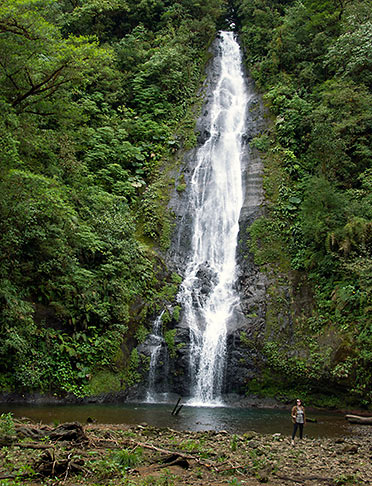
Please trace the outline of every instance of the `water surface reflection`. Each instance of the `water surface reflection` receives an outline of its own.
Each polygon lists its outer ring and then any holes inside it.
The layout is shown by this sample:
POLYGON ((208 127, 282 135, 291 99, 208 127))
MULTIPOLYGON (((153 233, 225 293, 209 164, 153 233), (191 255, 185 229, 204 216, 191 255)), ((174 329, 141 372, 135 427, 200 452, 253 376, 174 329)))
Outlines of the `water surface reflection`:
MULTIPOLYGON (((170 415, 174 404, 155 404, 141 403, 117 405, 108 404, 39 406, 0 404, 0 413, 7 412, 12 412, 15 417, 27 417, 37 422, 50 423, 60 423, 70 421, 78 421, 86 424, 88 417, 99 423, 124 424, 133 425, 145 422, 150 425, 161 427, 169 427, 179 430, 199 431, 206 430, 225 430, 232 433, 243 433, 251 430, 262 433, 274 434, 275 433, 290 434, 292 427, 289 410, 285 410, 250 408, 235 408, 221 407, 213 408, 184 406, 178 416, 170 415)), ((316 419, 317 423, 307 423, 306 428, 306 435, 310 437, 336 437, 352 434, 352 427, 347 423, 342 415, 329 412, 316 411, 308 414, 312 418, 316 419)))

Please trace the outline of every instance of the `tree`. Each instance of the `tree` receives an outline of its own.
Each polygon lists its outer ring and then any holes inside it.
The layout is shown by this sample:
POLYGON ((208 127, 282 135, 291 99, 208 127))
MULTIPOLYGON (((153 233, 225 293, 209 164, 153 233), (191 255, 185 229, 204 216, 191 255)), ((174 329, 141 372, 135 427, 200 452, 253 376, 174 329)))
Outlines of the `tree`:
POLYGON ((313 112, 313 127, 310 146, 307 157, 317 160, 325 174, 334 180, 338 180, 346 187, 358 185, 357 178, 363 171, 369 167, 372 154, 372 148, 371 141, 368 135, 372 121, 372 112, 371 108, 372 98, 370 93, 363 84, 359 85, 353 82, 349 82, 342 80, 329 80, 320 87, 318 91, 321 101, 319 105, 313 112))
POLYGON ((338 76, 351 79, 357 83, 365 83, 371 90, 372 86, 372 21, 368 21, 360 25, 353 25, 351 30, 339 36, 335 43, 330 46, 324 62, 331 72, 338 76))
POLYGON ((36 0, 12 0, 0 6, 0 92, 18 112, 25 112, 45 116, 58 115, 64 110, 60 99, 68 96, 68 91, 75 85, 80 85, 89 74, 93 73, 95 68, 100 64, 110 62, 110 55, 107 49, 99 48, 96 42, 91 38, 70 36, 66 39, 62 38, 58 28, 47 20, 48 14, 49 2, 42 8, 36 0))

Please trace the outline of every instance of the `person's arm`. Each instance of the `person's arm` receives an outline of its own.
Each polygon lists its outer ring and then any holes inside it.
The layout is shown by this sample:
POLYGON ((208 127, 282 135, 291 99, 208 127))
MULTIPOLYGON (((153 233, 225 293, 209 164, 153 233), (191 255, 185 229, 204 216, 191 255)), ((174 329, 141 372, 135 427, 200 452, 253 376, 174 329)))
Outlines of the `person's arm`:
POLYGON ((291 413, 292 418, 295 422, 297 414, 297 410, 296 407, 293 407, 291 413))
POLYGON ((305 408, 303 408, 304 420, 304 424, 306 424, 306 417, 305 408))

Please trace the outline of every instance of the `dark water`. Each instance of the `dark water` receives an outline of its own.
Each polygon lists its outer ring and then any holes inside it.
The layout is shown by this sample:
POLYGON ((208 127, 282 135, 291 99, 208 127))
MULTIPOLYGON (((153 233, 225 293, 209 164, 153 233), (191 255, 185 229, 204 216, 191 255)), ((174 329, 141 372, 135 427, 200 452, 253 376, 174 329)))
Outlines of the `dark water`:
MULTIPOLYGON (((7 412, 12 412, 15 417, 27 417, 37 422, 50 423, 60 423, 70 421, 78 421, 85 424, 89 417, 100 423, 116 424, 120 423, 133 425, 145 422, 150 425, 161 427, 169 427, 180 430, 198 431, 207 430, 225 430, 232 433, 243 433, 251 430, 262 433, 274 434, 275 433, 290 434, 292 427, 289 410, 257 409, 259 408, 196 407, 184 406, 177 417, 171 415, 173 404, 150 404, 142 403, 136 404, 110 405, 112 404, 88 405, 29 406, 25 405, 0 404, 0 413, 7 412)), ((342 415, 329 412, 316 411, 308 414, 310 418, 316 419, 317 423, 307 423, 304 433, 309 437, 335 437, 351 435, 353 431, 353 426, 349 425, 342 415)))

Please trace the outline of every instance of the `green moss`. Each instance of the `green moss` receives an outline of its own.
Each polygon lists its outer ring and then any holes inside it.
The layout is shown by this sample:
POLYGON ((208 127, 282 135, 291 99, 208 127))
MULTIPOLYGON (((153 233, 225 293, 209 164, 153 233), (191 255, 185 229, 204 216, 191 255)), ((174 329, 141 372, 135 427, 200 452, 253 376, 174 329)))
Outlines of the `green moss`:
POLYGON ((270 146, 270 139, 268 135, 267 134, 263 134, 263 135, 253 138, 251 142, 252 145, 262 152, 267 152, 270 146))
POLYGON ((148 335, 149 335, 149 331, 142 323, 136 330, 135 336, 139 344, 143 343, 148 335))
POLYGON ((140 381, 141 377, 139 372, 140 362, 140 356, 136 348, 131 351, 129 364, 125 372, 123 381, 125 386, 132 386, 140 381))
POLYGON ((178 285, 174 284, 166 283, 162 288, 159 293, 159 297, 165 299, 169 301, 172 301, 175 297, 178 291, 178 285))
POLYGON ((115 391, 119 391, 121 388, 120 378, 118 374, 110 371, 101 371, 94 375, 93 375, 89 383, 86 388, 87 392, 87 395, 97 395, 101 394, 115 391))
POLYGON ((306 406, 330 408, 344 408, 356 403, 356 399, 345 393, 336 388, 332 388, 329 384, 322 384, 314 385, 301 383, 291 380, 286 379, 282 376, 267 369, 259 379, 254 379, 249 382, 246 392, 247 395, 253 394, 262 397, 273 398, 285 403, 293 403, 300 396, 306 406))
POLYGON ((172 358, 174 358, 176 354, 175 337, 177 330, 175 329, 171 329, 173 330, 167 330, 164 334, 164 339, 166 343, 168 348, 169 356, 172 358))
POLYGON ((175 272, 173 272, 171 276, 172 282, 176 284, 178 284, 182 283, 182 277, 178 274, 175 272))
POLYGON ((177 329, 173 329, 165 331, 164 335, 164 339, 167 345, 168 350, 170 358, 175 358, 176 356, 177 351, 182 348, 185 344, 186 343, 180 343, 176 345, 175 342, 175 338, 177 331, 177 329))
POLYGON ((162 315, 161 319, 163 324, 165 325, 171 322, 172 318, 172 317, 169 311, 167 310, 165 310, 162 315))
POLYGON ((177 322, 179 322, 180 317, 181 307, 179 306, 175 306, 173 309, 173 319, 177 322))
POLYGON ((243 346, 244 346, 248 348, 254 348, 255 344, 253 340, 252 340, 247 337, 247 333, 245 331, 241 331, 240 336, 240 340, 243 346))
POLYGON ((269 264, 277 266, 282 270, 289 270, 289 258, 285 251, 285 245, 278 226, 278 221, 264 217, 255 220, 248 230, 250 237, 250 250, 253 252, 255 264, 265 266, 269 264))
POLYGON ((185 191, 187 187, 187 185, 185 184, 179 184, 176 188, 177 192, 181 193, 185 191))

